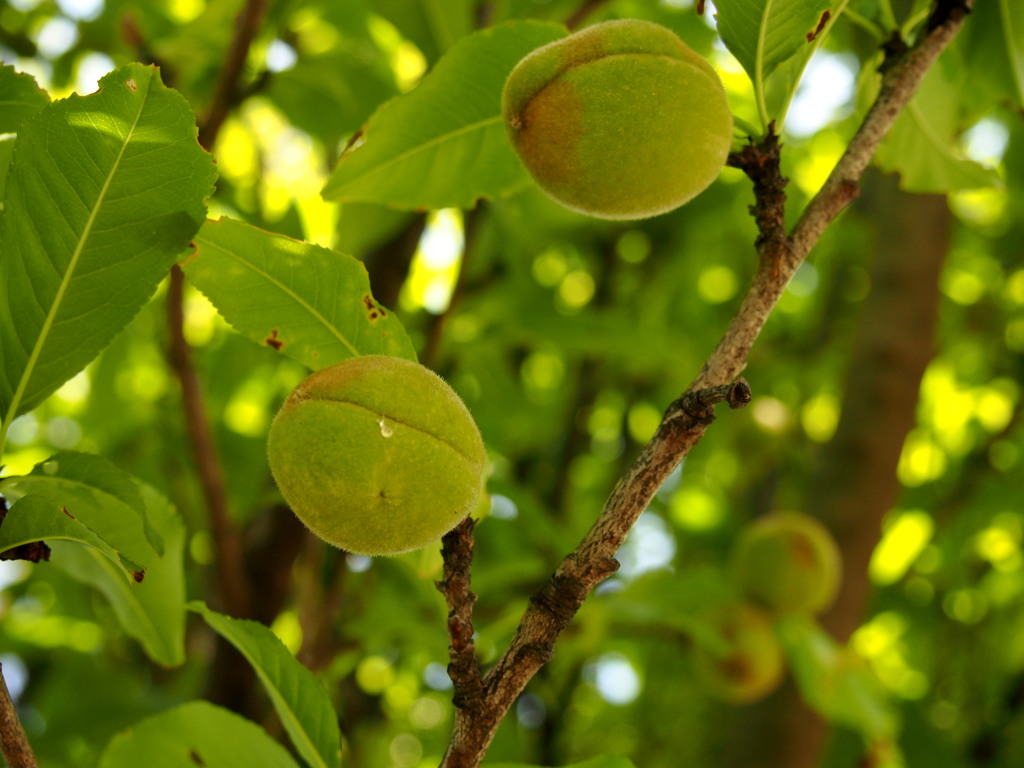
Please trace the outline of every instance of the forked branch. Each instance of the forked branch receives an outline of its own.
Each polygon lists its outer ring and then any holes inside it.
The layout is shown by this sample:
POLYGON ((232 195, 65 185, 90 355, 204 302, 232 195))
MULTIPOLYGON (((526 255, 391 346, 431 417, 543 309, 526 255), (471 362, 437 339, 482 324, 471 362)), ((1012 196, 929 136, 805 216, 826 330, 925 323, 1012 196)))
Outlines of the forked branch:
POLYGON ((936 0, 936 10, 921 38, 912 46, 889 56, 878 95, 833 171, 789 234, 784 234, 782 213, 784 180, 778 173, 778 142, 772 131, 761 143, 733 156, 732 163, 744 169, 754 182, 758 201, 752 209, 760 231, 757 246, 760 258, 753 282, 725 334, 686 393, 669 407, 657 431, 611 493, 600 515, 575 551, 565 558, 549 582, 534 595, 506 652, 482 679, 483 697, 457 701, 455 729, 441 768, 474 768, 479 765, 501 721, 534 674, 551 658, 555 642, 592 589, 619 567, 614 556, 633 525, 665 480, 703 435, 713 417, 710 407, 717 398, 738 407, 750 394, 744 382, 734 381, 745 368, 749 351, 793 275, 827 227, 859 193, 859 181, 884 136, 911 99, 927 71, 958 32, 971 5, 971 0, 936 0))

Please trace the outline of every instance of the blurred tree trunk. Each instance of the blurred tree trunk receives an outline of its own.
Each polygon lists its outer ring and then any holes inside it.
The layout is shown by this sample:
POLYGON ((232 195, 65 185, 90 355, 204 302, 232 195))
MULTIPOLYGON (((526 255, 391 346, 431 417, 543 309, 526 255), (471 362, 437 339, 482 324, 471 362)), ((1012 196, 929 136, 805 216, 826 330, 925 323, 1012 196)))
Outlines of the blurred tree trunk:
MULTIPOLYGON (((871 591, 867 570, 870 557, 880 537, 883 517, 895 506, 901 490, 896 471, 904 440, 915 423, 921 377, 933 356, 939 301, 939 277, 949 247, 951 218, 944 195, 915 195, 899 192, 894 177, 867 176, 858 212, 874 223, 877 235, 871 274, 871 291, 862 308, 863 314, 851 354, 840 420, 834 438, 822 451, 819 468, 807 483, 807 511, 825 521, 834 532, 843 556, 843 583, 837 602, 821 621, 837 640, 844 643, 865 618, 871 591)), ((811 768, 819 764, 828 734, 828 725, 804 704, 791 681, 758 705, 738 710, 724 764, 729 768, 811 768)))

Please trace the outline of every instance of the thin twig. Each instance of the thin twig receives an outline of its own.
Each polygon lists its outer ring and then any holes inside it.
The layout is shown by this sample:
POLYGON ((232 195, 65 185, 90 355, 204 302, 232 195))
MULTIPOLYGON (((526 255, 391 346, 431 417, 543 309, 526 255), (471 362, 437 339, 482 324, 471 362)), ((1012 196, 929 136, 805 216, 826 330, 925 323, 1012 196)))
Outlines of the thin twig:
POLYGON ((236 18, 235 31, 222 67, 211 104, 202 122, 199 133, 200 144, 209 150, 213 149, 220 129, 230 112, 239 104, 243 94, 240 84, 251 45, 259 30, 267 9, 267 0, 248 0, 236 18))
POLYGON ((0 750, 9 768, 37 768, 37 763, 3 676, 2 671, 2 664, 0 664, 0 750))
MULTIPOLYGON (((746 364, 748 353, 788 283, 828 225, 857 194, 859 180, 885 134, 911 98, 930 66, 961 27, 970 2, 939 0, 947 13, 931 27, 928 33, 885 71, 879 95, 822 189, 815 196, 787 239, 758 238, 759 265, 753 282, 726 333, 687 392, 668 409, 656 433, 614 489, 600 515, 577 549, 565 558, 550 581, 532 599, 508 648, 484 679, 485 696, 476 709, 458 709, 453 734, 443 764, 444 768, 477 768, 503 717, 537 670, 551 658, 555 642, 593 587, 617 569, 616 553, 631 528, 665 480, 701 437, 711 422, 711 412, 700 408, 723 392, 722 387, 737 378, 746 364), (778 252, 765 254, 769 243, 778 252)), ((739 406, 750 395, 745 385, 738 383, 725 389, 739 406)))
POLYGON ((179 266, 174 266, 171 272, 167 296, 170 363, 181 386, 186 428, 210 520, 212 537, 217 551, 216 564, 218 581, 225 611, 234 616, 243 617, 248 616, 250 601, 248 583, 245 577, 244 556, 241 536, 230 515, 226 488, 204 403, 200 381, 192 361, 191 349, 184 335, 184 319, 183 300, 184 276, 179 266))

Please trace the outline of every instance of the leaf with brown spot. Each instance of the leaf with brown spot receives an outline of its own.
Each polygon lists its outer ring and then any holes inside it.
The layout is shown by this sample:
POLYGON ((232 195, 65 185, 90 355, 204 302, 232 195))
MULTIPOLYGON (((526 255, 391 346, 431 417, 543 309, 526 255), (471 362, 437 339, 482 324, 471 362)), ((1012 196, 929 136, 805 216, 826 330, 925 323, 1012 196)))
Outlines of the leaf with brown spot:
POLYGON ((808 42, 813 42, 825 27, 831 17, 831 10, 825 10, 822 15, 817 25, 814 29, 807 33, 806 38, 808 42))
POLYGON ((826 11, 831 14, 833 0, 718 0, 716 4, 718 27, 723 42, 759 87, 778 66, 798 53, 807 41, 807 31, 815 28, 826 11))
POLYGON ((270 334, 264 341, 265 344, 279 351, 284 347, 284 343, 278 336, 279 332, 277 328, 272 329, 270 334))
POLYGON ((127 634, 136 639, 154 662, 169 668, 184 662, 185 591, 183 565, 185 530, 180 517, 165 497, 98 456, 63 451, 40 464, 28 475, 0 479, 0 493, 18 500, 10 514, 14 524, 0 526, 0 540, 9 535, 21 540, 45 537, 52 550, 52 563, 66 573, 104 595, 127 634), (28 518, 16 512, 23 506, 29 514, 28 518))
POLYGON ((44 540, 71 540, 95 550, 119 568, 127 579, 134 580, 134 573, 143 569, 125 558, 109 543, 88 527, 67 513, 66 509, 45 496, 37 495, 28 495, 21 498, 12 505, 0 527, 0 553, 5 551, 44 540))
POLYGON ((95 358, 146 303, 206 218, 205 200, 213 191, 215 172, 211 156, 196 144, 196 120, 183 96, 162 84, 157 68, 132 63, 104 76, 96 93, 56 100, 38 111, 21 126, 13 158, 6 170, 4 211, 0 221, 0 431, 3 435, 15 417, 34 408, 95 358))
POLYGON ((322 247, 273 234, 231 219, 208 221, 199 234, 197 255, 181 265, 187 277, 237 330, 259 344, 272 348, 314 370, 360 355, 381 354, 415 360, 415 351, 401 323, 372 297, 366 268, 357 259, 322 247))

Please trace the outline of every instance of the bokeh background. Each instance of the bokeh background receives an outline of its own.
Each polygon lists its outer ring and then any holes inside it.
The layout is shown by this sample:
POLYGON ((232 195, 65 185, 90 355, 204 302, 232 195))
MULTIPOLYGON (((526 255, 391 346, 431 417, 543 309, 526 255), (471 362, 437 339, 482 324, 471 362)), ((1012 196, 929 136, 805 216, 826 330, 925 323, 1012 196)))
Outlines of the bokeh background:
MULTIPOLYGON (((702 609, 728 591, 728 549, 742 525, 771 510, 804 510, 829 521, 858 566, 846 582, 867 592, 860 614, 824 620, 878 680, 906 765, 1018 766, 1024 758, 1024 435, 1021 428, 1024 363, 1024 122, 996 2, 981 4, 914 104, 910 140, 889 142, 858 199, 829 230, 794 278, 751 356, 745 375, 755 396, 746 411, 725 412, 650 504, 620 553, 622 569, 593 595, 500 730, 489 759, 555 765, 613 752, 646 767, 754 765, 744 742, 764 751, 792 694, 747 709, 716 702, 694 676, 692 635, 702 609)), ((478 27, 526 17, 557 21, 641 17, 667 25, 716 65, 737 116, 757 120, 749 78, 717 38, 712 4, 699 16, 688 0, 541 1, 281 0, 271 2, 246 67, 244 91, 211 148, 221 177, 209 211, 355 255, 366 263, 376 299, 397 311, 424 362, 447 377, 478 420, 492 461, 473 569, 479 654, 485 665, 503 650, 528 599, 585 532, 616 481, 718 342, 756 266, 750 181, 731 167, 703 195, 674 213, 637 223, 601 222, 560 209, 532 187, 467 210, 402 211, 371 203, 326 201, 319 195, 340 153, 380 104, 412 89, 452 44, 478 27)), ((304 369, 232 331, 201 294, 186 287, 186 326, 226 482, 231 517, 244 541, 246 576, 259 598, 252 612, 325 681, 339 713, 348 765, 423 768, 438 764, 452 727, 439 548, 376 561, 340 553, 311 538, 282 505, 265 462, 269 421, 304 369)), ((206 626, 190 624, 185 666, 159 669, 122 630, 102 596, 55 565, 0 562, 0 661, 42 765, 93 766, 109 737, 146 715, 199 696, 226 704, 280 734, 265 697, 238 663, 220 655, 206 626)), ((59 449, 101 453, 167 494, 187 523, 187 592, 216 604, 215 549, 168 352, 165 288, 93 364, 10 430, 5 472, 21 474, 59 449)), ((232 0, 6 0, 0 4, 0 60, 36 77, 53 97, 92 92, 100 75, 130 60, 151 61, 203 118, 242 3, 232 0)), ((855 2, 809 65, 781 132, 790 224, 819 187, 859 123, 879 64, 877 34, 889 17, 911 24, 923 3, 855 2)), ((822 759, 827 766, 859 765, 865 745, 853 728, 837 723, 822 759)))

